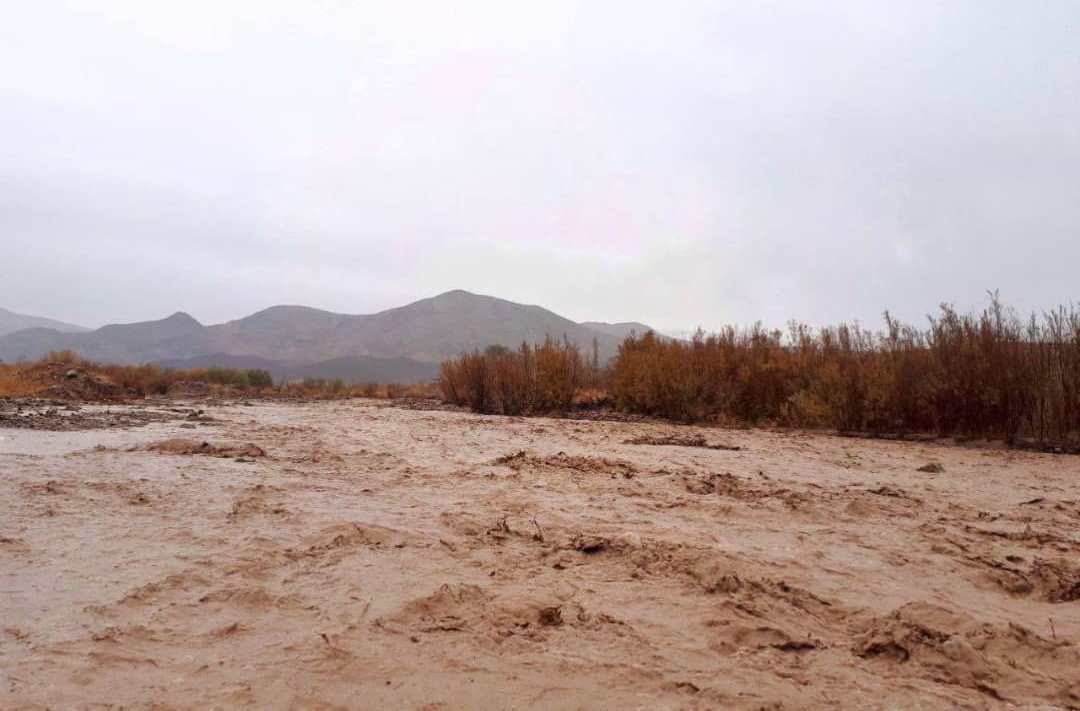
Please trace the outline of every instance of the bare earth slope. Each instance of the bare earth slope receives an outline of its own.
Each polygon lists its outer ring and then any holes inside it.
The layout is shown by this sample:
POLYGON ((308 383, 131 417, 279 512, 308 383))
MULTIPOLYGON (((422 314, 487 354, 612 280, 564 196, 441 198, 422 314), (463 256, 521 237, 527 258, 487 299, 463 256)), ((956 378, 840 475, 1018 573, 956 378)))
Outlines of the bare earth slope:
POLYGON ((200 417, 150 423, 138 428, 64 432, 0 429, 0 708, 119 706, 126 708, 943 708, 1080 708, 1080 458, 767 432, 733 432, 652 425, 490 417, 341 403, 213 407, 200 417), (624 442, 673 434, 705 436, 706 443, 740 446, 740 451, 624 442), (941 474, 916 471, 928 461, 944 465, 941 474), (151 449, 147 445, 172 437, 192 438, 151 449), (230 440, 258 445, 223 450, 230 440))

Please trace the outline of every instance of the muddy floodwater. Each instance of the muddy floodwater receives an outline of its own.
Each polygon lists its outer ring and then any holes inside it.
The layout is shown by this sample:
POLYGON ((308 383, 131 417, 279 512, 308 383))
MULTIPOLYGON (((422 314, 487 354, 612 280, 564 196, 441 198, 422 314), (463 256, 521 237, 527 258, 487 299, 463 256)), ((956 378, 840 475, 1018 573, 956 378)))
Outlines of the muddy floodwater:
POLYGON ((766 708, 1080 708, 1080 457, 841 438, 821 434, 703 429, 654 424, 490 417, 387 407, 370 400, 305 404, 184 405, 138 417, 138 408, 78 412, 91 429, 0 428, 0 708, 493 708, 766 708))

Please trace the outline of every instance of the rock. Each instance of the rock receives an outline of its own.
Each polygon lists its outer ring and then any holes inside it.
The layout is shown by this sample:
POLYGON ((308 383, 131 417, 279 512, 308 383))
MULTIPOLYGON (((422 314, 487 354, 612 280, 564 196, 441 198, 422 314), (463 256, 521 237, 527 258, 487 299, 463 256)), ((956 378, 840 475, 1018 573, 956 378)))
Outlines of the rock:
POLYGON ((593 554, 598 553, 606 548, 610 543, 609 539, 600 536, 579 534, 574 536, 570 544, 573 549, 586 554, 593 554))
POLYGON ((563 623, 561 608, 556 606, 542 608, 539 612, 539 623, 543 626, 561 626, 563 623))

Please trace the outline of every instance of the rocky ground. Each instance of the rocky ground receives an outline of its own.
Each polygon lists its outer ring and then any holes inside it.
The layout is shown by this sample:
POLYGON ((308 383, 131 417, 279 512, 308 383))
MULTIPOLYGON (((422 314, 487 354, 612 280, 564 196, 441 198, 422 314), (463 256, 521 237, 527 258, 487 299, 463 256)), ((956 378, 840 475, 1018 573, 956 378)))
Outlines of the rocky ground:
POLYGON ((1080 457, 779 432, 710 430, 649 423, 506 418, 344 401, 301 404, 158 404, 64 409, 45 402, 0 407, 0 707, 7 708, 639 708, 1080 708, 1080 457))
POLYGON ((178 407, 161 404, 157 406, 87 406, 71 400, 58 400, 43 398, 21 398, 17 399, 0 399, 0 429, 27 429, 59 432, 66 431, 80 431, 97 429, 138 427, 153 422, 167 422, 184 419, 192 429, 212 421, 201 407, 178 407))

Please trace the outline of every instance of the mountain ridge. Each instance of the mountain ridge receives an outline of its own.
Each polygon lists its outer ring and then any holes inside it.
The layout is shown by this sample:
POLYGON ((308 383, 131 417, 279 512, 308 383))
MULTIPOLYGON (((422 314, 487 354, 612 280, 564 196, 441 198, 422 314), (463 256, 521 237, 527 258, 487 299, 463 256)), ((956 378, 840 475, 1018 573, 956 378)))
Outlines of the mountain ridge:
POLYGON ((19 313, 2 308, 0 308, 0 336, 31 328, 43 328, 52 329, 62 332, 78 333, 90 331, 85 327, 53 319, 19 313))
POLYGON ((640 322, 618 322, 612 323, 587 321, 579 324, 586 327, 604 332, 622 339, 624 339, 632 334, 643 335, 649 331, 654 331, 656 330, 640 322))
POLYGON ((515 348, 523 342, 536 343, 547 337, 570 340, 589 353, 595 340, 604 361, 615 354, 625 332, 649 328, 635 321, 612 324, 597 322, 577 323, 545 308, 472 293, 458 289, 372 314, 348 315, 297 305, 275 305, 236 320, 206 326, 181 310, 164 319, 128 324, 111 324, 86 333, 62 333, 52 329, 32 328, 0 336, 0 359, 7 361, 38 358, 53 350, 69 349, 88 359, 116 363, 177 362, 214 356, 220 358, 259 358, 273 362, 280 372, 316 364, 337 363, 332 369, 341 372, 349 370, 340 363, 355 363, 357 372, 383 372, 395 358, 409 362, 400 371, 419 373, 427 369, 411 363, 432 365, 459 354, 497 344, 515 348))

